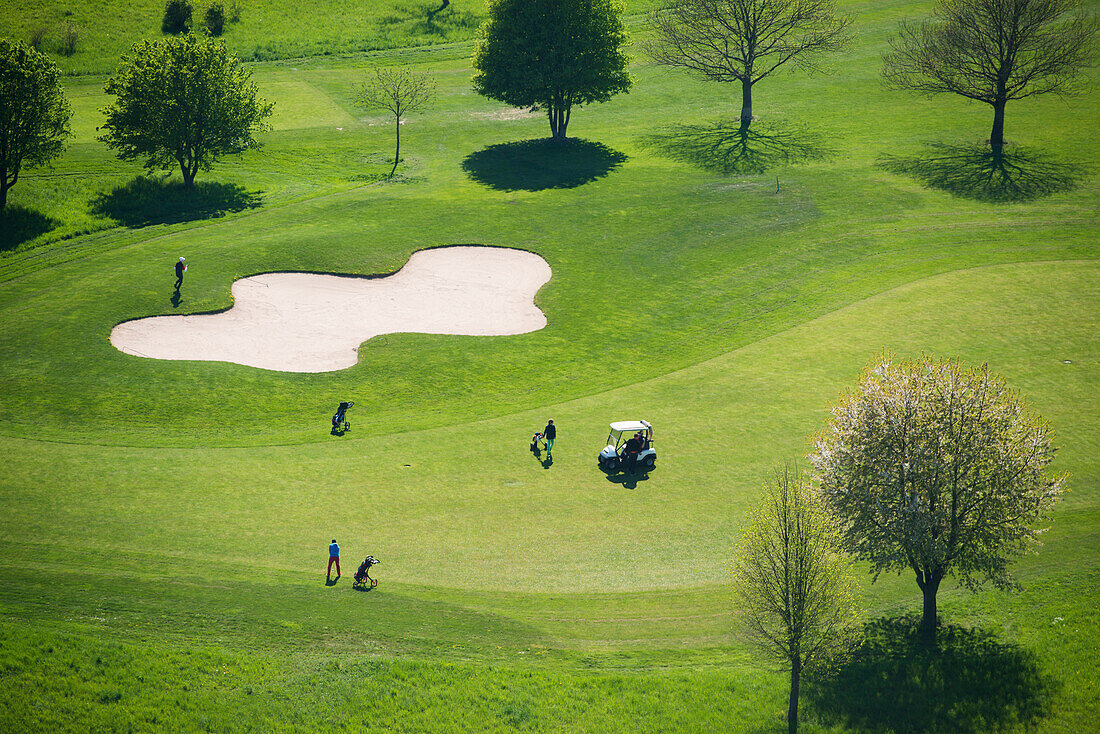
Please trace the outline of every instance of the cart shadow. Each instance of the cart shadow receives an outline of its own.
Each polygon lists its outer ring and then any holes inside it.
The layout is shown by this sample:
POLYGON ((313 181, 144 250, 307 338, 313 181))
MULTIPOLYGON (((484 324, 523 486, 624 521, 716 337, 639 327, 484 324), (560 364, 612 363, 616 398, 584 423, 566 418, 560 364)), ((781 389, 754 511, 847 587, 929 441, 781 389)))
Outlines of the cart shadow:
POLYGON ((616 473, 610 473, 606 475, 607 480, 612 483, 618 484, 627 489, 633 489, 637 487, 638 482, 649 481, 649 473, 633 474, 622 472, 616 473))
POLYGON ((991 203, 1024 202, 1076 188, 1089 173, 1086 166, 1058 161, 1040 152, 1015 146, 996 156, 987 145, 965 145, 933 144, 920 154, 912 156, 881 156, 875 164, 882 169, 918 180, 927 187, 941 190, 957 196, 991 203))
POLYGON ((774 167, 821 159, 832 152, 818 143, 818 135, 786 123, 760 123, 748 128, 742 128, 739 121, 719 121, 708 125, 674 125, 639 139, 643 146, 657 151, 668 158, 693 165, 708 171, 725 175, 760 174, 774 167))
POLYGON ((545 138, 492 145, 468 155, 462 162, 462 168, 472 180, 493 189, 507 191, 521 190, 532 191, 561 188, 574 188, 604 177, 622 165, 627 159, 626 155, 600 143, 574 138, 559 140, 545 138))
POLYGON ((939 629, 934 650, 921 643, 919 616, 875 620, 864 626, 864 641, 854 653, 806 685, 807 700, 826 724, 840 724, 859 732, 893 732, 901 734, 924 732, 958 732, 962 734, 1033 728, 1049 715, 1059 687, 1056 680, 1041 670, 1036 654, 1015 644, 1000 641, 993 632, 947 624, 939 629))

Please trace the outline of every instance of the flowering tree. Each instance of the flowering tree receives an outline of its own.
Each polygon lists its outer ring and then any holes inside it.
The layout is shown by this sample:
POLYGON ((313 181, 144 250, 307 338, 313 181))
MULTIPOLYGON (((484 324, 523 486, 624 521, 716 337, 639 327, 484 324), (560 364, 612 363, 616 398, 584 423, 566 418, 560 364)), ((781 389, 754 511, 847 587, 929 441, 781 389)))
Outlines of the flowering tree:
POLYGON ((862 374, 856 389, 843 396, 833 410, 829 427, 816 439, 811 457, 827 505, 839 519, 845 545, 855 556, 869 561, 876 580, 881 571, 910 569, 924 596, 922 635, 934 645, 937 619, 936 595, 942 579, 950 572, 972 591, 987 581, 1003 589, 1016 586, 1008 572, 1008 557, 1039 545, 1036 524, 1063 492, 1064 476, 1049 477, 1045 472, 1055 453, 1049 424, 1030 413, 1023 400, 984 364, 976 368, 926 357, 919 362, 896 363, 886 356, 862 374))
POLYGON ((849 563, 841 556, 840 539, 833 523, 813 496, 808 482, 797 477, 789 467, 779 471, 768 484, 763 499, 743 540, 734 562, 734 581, 747 629, 768 654, 790 667, 790 685, 788 727, 791 734, 797 731, 799 688, 802 670, 822 659, 844 639, 843 631, 855 620, 857 607, 849 563))

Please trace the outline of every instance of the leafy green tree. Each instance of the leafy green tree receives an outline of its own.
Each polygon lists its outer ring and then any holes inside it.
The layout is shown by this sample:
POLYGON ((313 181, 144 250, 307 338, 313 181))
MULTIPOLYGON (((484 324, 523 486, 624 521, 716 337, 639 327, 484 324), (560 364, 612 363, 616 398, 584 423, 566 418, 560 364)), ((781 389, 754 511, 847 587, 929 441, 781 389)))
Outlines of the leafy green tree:
POLYGON ((0 38, 0 211, 6 206, 8 190, 17 183, 22 166, 40 165, 60 155, 64 148, 64 141, 70 134, 71 108, 63 93, 58 80, 59 69, 48 57, 20 43, 0 38))
POLYGON ((892 51, 884 57, 883 76, 890 86, 929 95, 949 92, 993 106, 994 116, 989 142, 995 159, 1003 154, 1005 108, 1008 101, 1049 93, 1067 94, 1076 91, 1082 70, 1095 62, 1094 41, 1100 22, 1083 9, 1077 0, 940 0, 929 20, 919 24, 903 24, 898 35, 891 40, 892 51))
POLYGON ((257 87, 238 59, 227 52, 224 42, 189 33, 184 36, 135 44, 129 56, 124 56, 116 73, 106 84, 105 91, 118 97, 105 111, 107 117, 100 138, 124 160, 143 158, 147 169, 168 169, 179 165, 186 188, 191 188, 199 168, 207 171, 220 156, 237 153, 258 145, 253 135, 267 128, 263 121, 272 113, 273 105, 257 97, 257 87))
POLYGON ((811 457, 827 505, 839 521, 846 549, 869 562, 876 579, 884 571, 912 571, 923 594, 922 636, 928 643, 935 644, 938 588, 948 573, 973 590, 987 580, 1002 589, 1014 586, 1007 567, 1008 557, 1039 545, 1036 524, 1062 494, 1064 477, 1044 474, 1055 453, 1049 424, 1030 413, 1021 398, 983 364, 976 368, 926 357, 919 362, 896 363, 886 356, 862 374, 857 388, 843 396, 833 410, 829 427, 816 439, 811 457))
POLYGON ((394 115, 396 143, 393 167, 390 173, 392 178, 399 161, 401 137, 400 132, 402 118, 409 113, 421 110, 430 103, 436 92, 434 80, 430 75, 414 72, 406 66, 399 67, 376 67, 373 76, 361 89, 358 97, 360 104, 369 109, 384 109, 394 115))
POLYGON ((621 20, 621 9, 610 0, 490 0, 488 21, 481 30, 474 58, 474 88, 478 93, 513 106, 546 111, 553 139, 565 139, 572 108, 595 102, 605 102, 614 95, 629 90, 633 81, 626 70, 627 58, 622 50, 627 38, 621 20))
POLYGON ((180 34, 185 32, 191 27, 192 21, 193 7, 190 0, 167 0, 162 21, 162 32, 168 34, 180 34))
POLYGON ((675 0, 652 14, 655 35, 648 45, 649 54, 658 63, 685 69, 712 81, 740 83, 742 92, 741 127, 747 129, 752 121, 752 92, 754 85, 785 67, 800 66, 811 71, 816 67, 821 53, 838 50, 846 43, 850 18, 836 15, 835 0, 675 0))
POLYGON ((788 727, 790 734, 797 732, 800 679, 807 667, 821 664, 849 638, 848 632, 858 617, 854 580, 850 572, 850 563, 842 554, 835 524, 812 494, 810 484, 787 467, 777 472, 768 484, 763 498, 741 543, 733 564, 734 585, 743 613, 741 619, 756 642, 771 656, 790 668, 788 727))

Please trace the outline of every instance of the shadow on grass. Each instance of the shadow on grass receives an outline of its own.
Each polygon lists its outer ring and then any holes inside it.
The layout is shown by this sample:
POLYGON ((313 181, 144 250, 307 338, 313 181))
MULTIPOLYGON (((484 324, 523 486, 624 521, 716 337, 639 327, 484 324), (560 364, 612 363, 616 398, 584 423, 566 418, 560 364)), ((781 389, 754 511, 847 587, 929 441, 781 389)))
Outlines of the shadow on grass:
POLYGON ((559 140, 545 138, 492 145, 469 155, 462 161, 462 167, 472 180, 494 189, 509 191, 518 190, 536 191, 558 188, 574 188, 603 177, 621 166, 627 157, 603 144, 574 138, 559 140))
POLYGON ((198 182, 188 191, 180 181, 171 182, 144 176, 139 176, 125 185, 100 194, 92 200, 90 208, 93 213, 111 218, 127 226, 136 226, 187 221, 219 217, 230 212, 237 212, 258 207, 262 201, 259 193, 248 192, 238 185, 212 182, 198 182))
POLYGON ((914 156, 882 156, 876 164, 887 171, 915 178, 928 187, 942 190, 961 197, 988 202, 1023 202, 1075 188, 1088 173, 1085 167, 1057 161, 1041 153, 1016 147, 997 157, 987 145, 968 146, 962 145, 936 144, 929 147, 924 153, 914 156))
POLYGON ((668 158, 693 165, 705 170, 726 175, 759 174, 775 167, 824 158, 831 151, 818 143, 814 135, 803 129, 776 123, 758 123, 746 129, 741 128, 739 121, 720 121, 706 125, 675 125, 641 138, 642 146, 656 150, 668 158))
POLYGON ((608 473, 606 477, 609 482, 620 485, 627 489, 635 489, 639 482, 644 482, 649 480, 649 473, 631 473, 623 472, 608 473))
POLYGON ((947 625, 938 631, 938 649, 929 649, 920 643, 918 616, 877 620, 864 626, 865 642, 845 661, 807 685, 806 699, 825 722, 838 723, 862 732, 893 732, 897 734, 943 732, 965 734, 1031 728, 1049 715, 1057 688, 1055 681, 1040 670, 1035 654, 1014 644, 1000 642, 992 632, 947 625))
POLYGON ((31 209, 16 205, 9 205, 0 211, 0 251, 6 251, 13 250, 23 243, 33 239, 59 226, 60 222, 31 209))
POLYGON ((407 32, 446 36, 449 31, 478 28, 482 18, 471 12, 457 9, 450 4, 449 0, 430 0, 425 3, 411 4, 398 8, 393 12, 378 19, 382 27, 392 28, 407 24, 407 32))

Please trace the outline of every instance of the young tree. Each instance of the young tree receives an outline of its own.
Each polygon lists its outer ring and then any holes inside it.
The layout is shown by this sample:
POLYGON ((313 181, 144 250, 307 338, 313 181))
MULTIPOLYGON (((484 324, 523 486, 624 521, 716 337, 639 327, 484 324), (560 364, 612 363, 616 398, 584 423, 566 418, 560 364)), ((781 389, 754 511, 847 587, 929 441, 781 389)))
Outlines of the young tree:
POLYGON ((707 79, 720 82, 740 82, 742 91, 741 127, 746 129, 752 121, 752 87, 789 63, 811 71, 817 67, 821 52, 839 50, 846 42, 850 18, 837 15, 834 0, 675 0, 667 6, 654 12, 652 18, 656 35, 648 46, 649 55, 658 63, 686 69, 707 79))
POLYGON ((64 148, 64 141, 70 134, 69 123, 72 112, 58 81, 59 69, 48 57, 20 43, 0 38, 0 211, 6 206, 8 190, 17 183, 22 166, 40 165, 60 155, 64 148))
POLYGON ((976 368, 926 357, 919 362, 898 364, 886 357, 862 373, 858 386, 833 408, 829 426, 816 440, 811 458, 827 504, 839 520, 846 548, 869 563, 876 579, 883 571, 910 569, 923 593, 922 635, 929 644, 935 644, 938 587, 948 573, 973 590, 988 580, 1001 589, 1014 586, 1007 568, 1008 557, 1038 545, 1036 524, 1062 494, 1064 477, 1047 477, 1045 471, 1055 453, 1048 423, 1032 415, 1021 399, 984 365, 976 368))
POLYGON ((394 115, 396 140, 394 161, 390 174, 392 178, 399 161, 401 136, 400 131, 402 118, 409 113, 421 110, 429 104, 436 92, 436 86, 432 77, 426 74, 414 72, 407 66, 399 67, 376 67, 372 78, 360 89, 359 102, 368 109, 385 109, 394 115))
POLYGON ((764 497, 742 541, 733 565, 734 583, 748 630, 767 653, 790 668, 788 727, 790 734, 797 732, 799 689, 802 673, 807 667, 820 662, 845 639, 844 631, 856 620, 855 586, 847 561, 840 552, 840 539, 833 523, 812 495, 810 484, 785 466, 767 485, 764 497))
POLYGON ((898 35, 891 40, 892 51, 884 57, 882 74, 890 86, 925 94, 952 93, 993 106, 994 118, 989 141, 995 160, 1001 157, 1004 144, 1004 118, 1006 102, 1046 93, 1073 93, 1082 70, 1093 63, 1095 50, 1092 43, 1098 27, 1097 19, 1085 13, 1076 0, 940 0, 931 19, 919 24, 903 24, 898 35))
POLYGON ((208 170, 220 156, 240 152, 258 145, 253 136, 266 128, 263 121, 271 114, 274 105, 257 98, 257 87, 238 59, 227 52, 224 42, 189 33, 185 36, 137 43, 104 88, 118 99, 104 111, 107 117, 99 139, 118 151, 119 158, 126 160, 144 158, 147 169, 169 169, 178 164, 186 188, 190 188, 199 169, 208 170))
POLYGON ((474 88, 478 93, 514 106, 547 111, 553 139, 565 139, 572 107, 607 101, 615 94, 628 91, 633 82, 626 70, 627 59, 622 50, 626 38, 621 19, 621 9, 609 0, 490 0, 488 22, 482 27, 474 59, 474 88))

